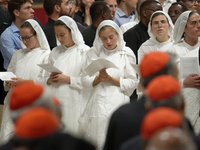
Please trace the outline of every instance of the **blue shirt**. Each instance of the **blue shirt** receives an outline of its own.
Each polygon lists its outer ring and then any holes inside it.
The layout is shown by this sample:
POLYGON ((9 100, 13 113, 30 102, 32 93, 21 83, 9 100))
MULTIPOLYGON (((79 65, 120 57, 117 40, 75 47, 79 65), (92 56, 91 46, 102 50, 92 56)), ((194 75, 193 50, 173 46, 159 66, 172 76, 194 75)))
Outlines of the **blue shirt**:
POLYGON ((130 16, 127 16, 121 9, 117 7, 117 9, 115 13, 115 16, 114 21, 119 27, 124 24, 127 23, 134 21, 134 16, 135 16, 133 12, 132 12, 130 16))
POLYGON ((17 48, 17 50, 22 49, 21 44, 21 42, 19 38, 20 35, 19 30, 16 25, 15 25, 13 21, 11 25, 11 26, 8 27, 2 34, 0 40, 0 48, 2 55, 4 59, 4 68, 7 69, 9 64, 12 57, 16 51, 17 48))

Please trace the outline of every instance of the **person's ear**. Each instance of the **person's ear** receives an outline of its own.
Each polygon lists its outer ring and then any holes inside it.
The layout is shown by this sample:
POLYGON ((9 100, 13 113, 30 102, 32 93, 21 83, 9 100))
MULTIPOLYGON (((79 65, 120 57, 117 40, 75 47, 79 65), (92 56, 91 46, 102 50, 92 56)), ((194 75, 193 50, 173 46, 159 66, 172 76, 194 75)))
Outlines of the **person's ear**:
POLYGON ((102 12, 102 18, 105 19, 107 14, 105 13, 107 12, 102 12))
POLYGON ((55 5, 54 8, 54 9, 56 12, 60 12, 61 11, 61 7, 59 5, 55 5))
POLYGON ((146 12, 148 12, 146 10, 142 10, 141 15, 142 13, 142 16, 146 17, 147 16, 146 12))
POLYGON ((20 13, 19 12, 16 8, 13 12, 15 16, 19 16, 20 13))

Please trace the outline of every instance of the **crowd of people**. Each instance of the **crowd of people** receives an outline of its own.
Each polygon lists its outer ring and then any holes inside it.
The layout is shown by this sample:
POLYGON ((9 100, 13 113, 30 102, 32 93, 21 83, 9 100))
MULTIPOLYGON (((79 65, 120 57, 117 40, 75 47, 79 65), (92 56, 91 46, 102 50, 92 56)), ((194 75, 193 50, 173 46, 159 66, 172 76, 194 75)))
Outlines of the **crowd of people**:
POLYGON ((0 31, 1 71, 12 72, 15 76, 1 83, 1 100, 3 104, 3 110, 0 134, 0 150, 40 150, 67 149, 76 150, 80 149, 95 150, 178 150, 200 150, 200 66, 200 5, 198 0, 184 0, 179 1, 167 0, 95 0, 43 0, 43 7, 49 19, 42 27, 38 19, 34 17, 34 11, 32 7, 34 0, 0 0, 0 31))

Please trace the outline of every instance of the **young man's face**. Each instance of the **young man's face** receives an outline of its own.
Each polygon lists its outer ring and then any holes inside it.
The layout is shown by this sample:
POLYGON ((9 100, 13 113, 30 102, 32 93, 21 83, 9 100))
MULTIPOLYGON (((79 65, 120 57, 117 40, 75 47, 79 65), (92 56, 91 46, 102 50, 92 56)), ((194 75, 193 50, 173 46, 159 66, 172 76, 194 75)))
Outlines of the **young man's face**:
POLYGON ((19 11, 18 9, 15 14, 17 18, 18 17, 22 22, 28 19, 33 19, 34 17, 34 10, 32 8, 32 4, 29 2, 27 2, 23 4, 22 5, 19 11))

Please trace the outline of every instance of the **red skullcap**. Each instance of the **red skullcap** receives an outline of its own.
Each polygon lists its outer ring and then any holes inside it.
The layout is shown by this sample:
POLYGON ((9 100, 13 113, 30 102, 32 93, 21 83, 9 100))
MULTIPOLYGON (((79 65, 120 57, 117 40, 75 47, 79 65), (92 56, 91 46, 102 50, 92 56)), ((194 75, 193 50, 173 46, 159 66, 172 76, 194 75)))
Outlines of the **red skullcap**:
POLYGON ((145 140, 149 140, 153 135, 154 134, 161 129, 162 129, 169 126, 176 127, 180 127, 180 126, 182 122, 182 117, 179 112, 171 108, 167 107, 159 107, 147 113, 142 122, 141 129, 141 135, 145 140))
POLYGON ((34 84, 34 82, 24 82, 20 84, 14 88, 13 89, 11 93, 10 100, 10 109, 12 110, 16 110, 28 105, 32 104, 35 101, 41 96, 44 90, 44 89, 41 85, 37 84, 34 84))
POLYGON ((165 66, 169 60, 169 55, 167 53, 159 51, 155 51, 151 52, 145 55, 142 60, 139 66, 140 70, 140 74, 142 78, 147 77, 158 72, 165 67, 165 66))
POLYGON ((15 136, 16 136, 23 139, 32 139, 44 137, 49 135, 52 134, 58 130, 59 125, 58 118, 50 111, 49 110, 42 107, 36 107, 29 109, 26 111, 16 120, 15 125, 15 136))
POLYGON ((150 82, 147 86, 146 90, 146 94, 151 100, 155 101, 159 101, 161 100, 170 98, 174 96, 180 91, 181 87, 178 80, 175 78, 169 75, 163 75, 156 77, 150 81, 150 82))

